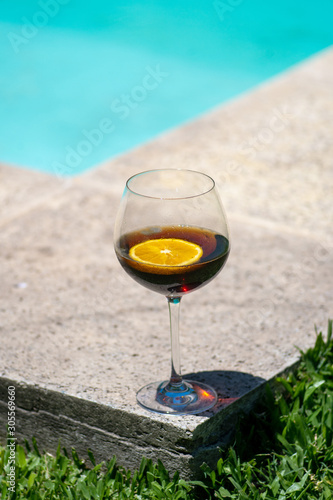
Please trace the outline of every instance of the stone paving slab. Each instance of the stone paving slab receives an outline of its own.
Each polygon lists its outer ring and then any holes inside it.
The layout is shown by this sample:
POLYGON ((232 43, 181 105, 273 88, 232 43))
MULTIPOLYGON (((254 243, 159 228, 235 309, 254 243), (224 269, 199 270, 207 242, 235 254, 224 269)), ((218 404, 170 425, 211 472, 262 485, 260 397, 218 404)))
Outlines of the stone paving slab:
POLYGON ((89 447, 101 461, 115 455, 126 467, 137 467, 143 455, 162 460, 171 471, 179 469, 184 476, 195 472, 202 461, 216 458, 219 446, 228 441, 234 428, 235 416, 239 411, 247 411, 262 392, 265 382, 297 363, 299 354, 297 348, 305 349, 314 344, 314 324, 323 331, 332 315, 333 277, 332 193, 333 185, 333 107, 332 102, 333 50, 325 52, 271 81, 190 123, 70 181, 2 165, 0 195, 4 209, 0 215, 1 234, 0 371, 0 436, 5 440, 6 392, 9 384, 17 387, 17 434, 19 438, 35 436, 46 450, 55 451, 59 437, 65 447, 75 446, 83 455, 89 447), (231 227, 232 250, 228 263, 220 275, 206 287, 184 298, 181 310, 181 352, 183 374, 208 382, 218 390, 219 402, 213 410, 199 416, 177 417, 152 414, 138 407, 135 400, 136 389, 151 381, 168 378, 170 369, 170 349, 166 300, 132 281, 121 269, 113 251, 112 227, 126 178, 139 171, 164 167, 189 168, 205 171, 217 180, 231 227))
POLYGON ((63 190, 65 185, 70 186, 71 180, 64 181, 54 176, 14 166, 10 167, 0 163, 0 226, 9 223, 26 211, 39 205, 44 203, 52 194, 63 190))

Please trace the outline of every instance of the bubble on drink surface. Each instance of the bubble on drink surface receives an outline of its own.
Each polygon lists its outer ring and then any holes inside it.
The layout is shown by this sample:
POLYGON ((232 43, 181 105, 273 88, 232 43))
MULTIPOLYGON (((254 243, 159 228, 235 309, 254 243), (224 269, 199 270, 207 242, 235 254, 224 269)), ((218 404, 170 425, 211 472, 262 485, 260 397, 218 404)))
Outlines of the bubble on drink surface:
POLYGON ((152 227, 148 227, 141 231, 139 232, 142 234, 146 235, 150 235, 156 233, 160 233, 162 230, 162 228, 158 226, 154 226, 152 227))

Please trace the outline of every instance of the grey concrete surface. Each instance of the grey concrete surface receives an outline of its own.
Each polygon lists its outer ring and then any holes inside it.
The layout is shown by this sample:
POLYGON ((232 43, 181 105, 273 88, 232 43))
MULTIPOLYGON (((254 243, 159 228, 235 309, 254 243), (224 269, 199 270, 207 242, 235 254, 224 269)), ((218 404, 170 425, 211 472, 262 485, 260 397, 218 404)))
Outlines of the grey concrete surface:
POLYGON ((314 326, 325 332, 328 318, 332 317, 333 277, 333 168, 333 50, 327 50, 233 101, 128 153, 69 181, 3 164, 0 169, 1 282, 0 325, 0 437, 5 443, 7 410, 7 386, 15 384, 17 395, 17 438, 36 436, 41 447, 51 452, 56 449, 59 438, 64 446, 75 446, 83 455, 89 447, 101 461, 116 456, 126 467, 137 467, 143 455, 162 460, 171 471, 178 469, 186 476, 195 473, 203 460, 215 460, 219 447, 231 437, 238 411, 247 411, 262 392, 265 382, 297 363, 299 351, 313 345, 315 338, 314 326), (167 304, 164 298, 139 286, 121 270, 113 250, 113 227, 115 215, 126 179, 138 171, 162 167, 189 168, 206 172, 216 180, 229 220, 233 249, 225 269, 212 283, 183 299, 181 307, 181 356, 183 373, 211 383, 218 390, 219 402, 213 410, 199 416, 179 417, 152 414, 138 407, 135 398, 136 390, 148 382, 168 378, 170 369, 170 353, 167 304))

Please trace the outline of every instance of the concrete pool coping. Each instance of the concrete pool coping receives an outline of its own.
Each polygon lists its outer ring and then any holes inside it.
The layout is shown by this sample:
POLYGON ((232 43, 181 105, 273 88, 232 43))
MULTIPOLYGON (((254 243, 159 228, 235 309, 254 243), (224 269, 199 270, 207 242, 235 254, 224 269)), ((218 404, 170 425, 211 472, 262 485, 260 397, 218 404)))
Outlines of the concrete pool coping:
POLYGON ((74 446, 83 456, 89 447, 100 461, 117 456, 119 463, 132 468, 137 467, 143 455, 162 460, 169 471, 180 470, 184 477, 195 473, 203 460, 215 460, 220 446, 230 438, 238 411, 247 411, 260 396, 265 383, 298 361, 299 351, 313 345, 315 337, 314 325, 325 332, 328 318, 332 317, 333 275, 333 236, 332 232, 333 152, 333 49, 325 51, 232 101, 134 150, 73 179, 66 179, 4 165, 0 167, 0 188, 2 249, 0 402, 1 440, 5 443, 7 415, 7 387, 16 386, 16 434, 18 441, 35 436, 41 448, 54 453, 60 438, 63 446, 74 446), (231 229, 232 252, 224 270, 210 285, 183 299, 181 315, 181 353, 183 373, 211 383, 216 387, 220 399, 213 411, 200 416, 178 417, 151 414, 138 407, 135 400, 136 390, 148 382, 168 378, 170 359, 167 305, 163 297, 143 289, 123 273, 113 252, 112 234, 114 219, 126 179, 138 171, 161 167, 189 168, 206 172, 217 181, 231 229))

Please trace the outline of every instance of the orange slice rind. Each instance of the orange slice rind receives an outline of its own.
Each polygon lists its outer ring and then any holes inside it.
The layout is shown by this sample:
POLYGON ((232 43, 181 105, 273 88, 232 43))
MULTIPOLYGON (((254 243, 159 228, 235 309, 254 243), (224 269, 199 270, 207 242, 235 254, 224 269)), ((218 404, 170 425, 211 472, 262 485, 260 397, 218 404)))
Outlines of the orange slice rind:
POLYGON ((167 267, 186 266, 198 262, 203 254, 203 250, 198 244, 190 242, 186 240, 175 238, 159 238, 145 241, 137 244, 130 248, 129 255, 131 259, 144 264, 161 267, 167 267))

